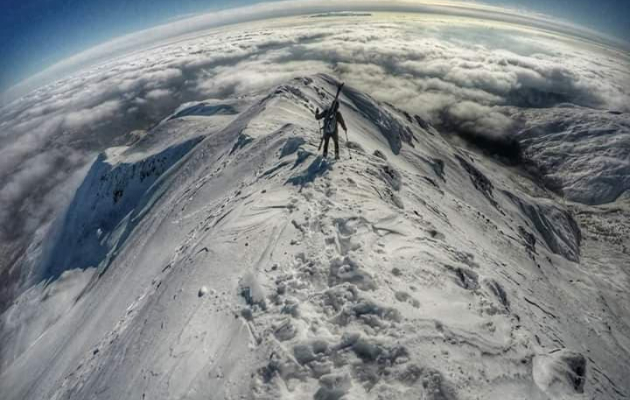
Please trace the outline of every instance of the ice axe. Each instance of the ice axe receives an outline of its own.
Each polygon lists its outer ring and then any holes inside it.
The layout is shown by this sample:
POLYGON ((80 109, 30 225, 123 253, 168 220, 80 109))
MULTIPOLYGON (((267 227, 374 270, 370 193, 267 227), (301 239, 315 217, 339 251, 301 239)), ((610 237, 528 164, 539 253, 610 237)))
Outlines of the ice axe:
POLYGON ((347 130, 345 130, 346 140, 347 145, 348 147, 349 159, 352 159, 351 151, 350 147, 350 143, 348 138, 348 134, 347 130))

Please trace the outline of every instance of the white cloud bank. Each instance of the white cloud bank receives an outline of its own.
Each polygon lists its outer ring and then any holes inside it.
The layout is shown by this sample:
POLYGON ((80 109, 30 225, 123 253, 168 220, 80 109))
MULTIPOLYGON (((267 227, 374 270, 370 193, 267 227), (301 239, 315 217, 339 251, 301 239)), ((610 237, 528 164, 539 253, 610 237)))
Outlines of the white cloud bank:
POLYGON ((53 79, 119 56, 138 51, 170 41, 181 40, 197 34, 201 31, 232 24, 273 18, 330 12, 346 12, 357 11, 417 13, 457 16, 517 24, 551 31, 628 50, 630 46, 628 42, 564 21, 553 19, 544 15, 483 4, 475 1, 423 0, 392 0, 388 1, 372 0, 288 0, 282 1, 261 3, 251 6, 230 9, 176 20, 169 23, 120 37, 90 49, 60 62, 16 85, 0 95, 0 105, 39 87, 53 79))
MULTIPOLYGON (((436 123, 445 122, 454 127, 485 135, 502 135, 510 131, 514 121, 502 112, 502 107, 543 108, 569 102, 586 107, 630 111, 630 65, 627 54, 563 36, 510 24, 453 17, 412 14, 376 14, 372 16, 318 18, 304 17, 259 22, 217 29, 105 62, 30 93, 0 110, 0 243, 25 243, 35 230, 55 216, 72 194, 63 190, 95 153, 107 147, 126 142, 129 132, 151 126, 187 101, 216 98, 266 89, 292 77, 323 72, 332 74, 381 100, 393 103, 436 123)), ((134 47, 138 42, 119 39, 120 48, 134 47)), ((164 29, 175 29, 170 25, 149 32, 157 38, 164 29)), ((270 16, 276 6, 266 5, 270 16)), ((7 266, 0 264, 0 272, 7 266)))

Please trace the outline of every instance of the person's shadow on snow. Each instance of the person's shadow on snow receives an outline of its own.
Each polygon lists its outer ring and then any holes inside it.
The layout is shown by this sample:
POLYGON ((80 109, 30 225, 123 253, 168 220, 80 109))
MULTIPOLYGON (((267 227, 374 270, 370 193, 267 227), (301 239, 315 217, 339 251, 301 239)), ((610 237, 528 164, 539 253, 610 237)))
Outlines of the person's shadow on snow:
POLYGON ((304 186, 309 183, 311 183, 320 176, 324 175, 328 170, 332 169, 331 163, 325 158, 320 155, 316 157, 306 170, 303 173, 288 179, 286 183, 289 183, 295 186, 304 186))

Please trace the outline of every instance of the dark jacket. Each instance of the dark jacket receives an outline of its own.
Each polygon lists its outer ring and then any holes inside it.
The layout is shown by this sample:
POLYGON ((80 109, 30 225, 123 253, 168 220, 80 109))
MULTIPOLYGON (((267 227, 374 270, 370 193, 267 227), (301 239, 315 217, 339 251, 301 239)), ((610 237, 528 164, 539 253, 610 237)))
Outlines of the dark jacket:
MULTIPOLYGON (((335 126, 335 130, 334 134, 337 135, 338 133, 338 125, 340 124, 344 130, 344 131, 348 131, 341 113, 338 110, 336 116, 337 125, 335 126)), ((315 116, 317 120, 323 119, 327 114, 328 110, 324 110, 320 112, 317 112, 315 116)))

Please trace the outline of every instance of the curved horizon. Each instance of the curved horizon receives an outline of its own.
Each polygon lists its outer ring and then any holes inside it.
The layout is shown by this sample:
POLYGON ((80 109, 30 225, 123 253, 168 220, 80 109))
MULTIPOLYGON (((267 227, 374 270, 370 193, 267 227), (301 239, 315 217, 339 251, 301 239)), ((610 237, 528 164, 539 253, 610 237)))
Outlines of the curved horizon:
POLYGON ((559 34, 601 45, 624 52, 630 50, 630 43, 619 38, 577 25, 568 21, 555 19, 545 15, 512 8, 495 6, 485 3, 431 0, 425 1, 399 0, 385 4, 375 0, 349 0, 334 3, 324 0, 288 0, 284 1, 258 3, 242 7, 236 7, 214 12, 176 16, 169 21, 103 41, 96 45, 82 50, 45 68, 6 88, 0 94, 0 106, 5 105, 41 87, 64 78, 85 68, 94 66, 121 56, 180 39, 192 34, 198 34, 211 29, 249 22, 281 18, 303 16, 320 13, 373 12, 408 13, 442 15, 511 24, 559 34))

